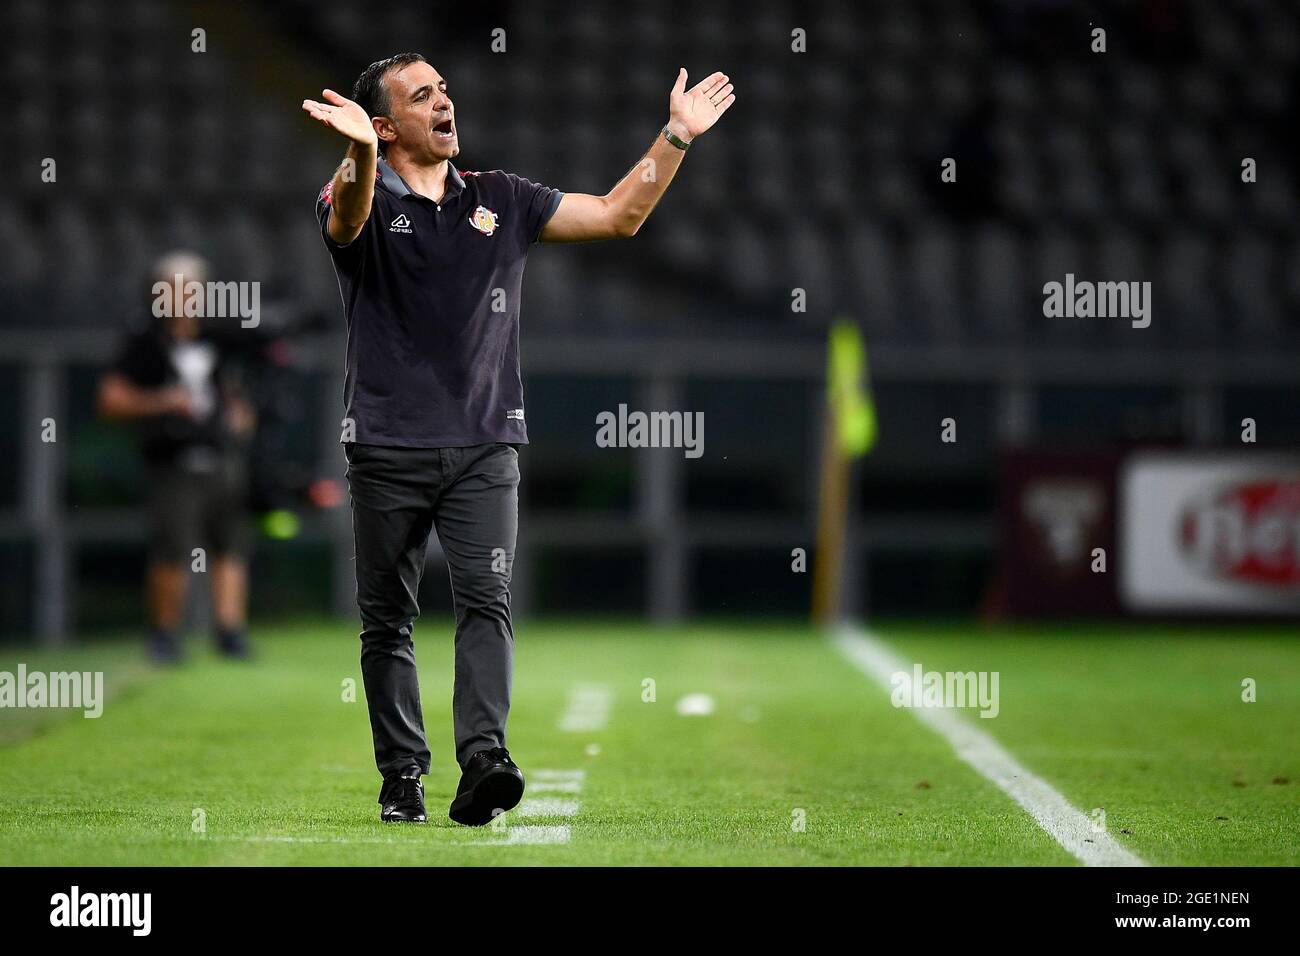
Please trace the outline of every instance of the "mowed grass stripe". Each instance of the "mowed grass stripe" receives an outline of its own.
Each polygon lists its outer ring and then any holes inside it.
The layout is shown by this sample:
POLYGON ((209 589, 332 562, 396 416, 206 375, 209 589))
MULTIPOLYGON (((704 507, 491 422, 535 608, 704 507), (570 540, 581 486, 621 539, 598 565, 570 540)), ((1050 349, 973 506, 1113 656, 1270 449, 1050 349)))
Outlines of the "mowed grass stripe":
POLYGON ((995 790, 904 714, 902 718, 824 643, 802 628, 696 627, 680 631, 631 630, 617 633, 585 626, 571 631, 585 680, 595 674, 614 691, 612 728, 591 773, 575 843, 587 848, 593 862, 618 862, 631 849, 637 862, 673 864, 802 864, 1069 863, 1069 857, 995 790), (678 699, 705 692, 716 701, 711 717, 681 717, 674 708, 678 699), (653 681, 654 702, 645 702, 647 681, 653 681), (798 810, 806 827, 796 830, 798 810))
POLYGON ((895 652, 932 670, 999 670, 1001 706, 998 718, 987 721, 998 740, 1085 812, 1104 811, 1106 828, 1152 865, 1300 865, 1300 645, 1292 629, 1280 626, 1147 627, 1118 624, 1042 627, 892 626, 885 631, 895 652), (1243 702, 1241 680, 1256 680, 1257 701, 1243 702))
POLYGON ((381 827, 364 700, 342 702, 344 679, 359 680, 355 631, 344 621, 261 630, 261 660, 244 666, 201 657, 182 670, 154 675, 109 706, 100 720, 62 719, 40 735, 0 749, 0 862, 14 864, 412 864, 952 864, 1069 863, 1069 856, 911 717, 895 710, 822 641, 798 627, 695 627, 661 630, 623 623, 527 623, 519 626, 510 748, 524 768, 586 768, 581 811, 571 822, 571 841, 561 845, 465 845, 497 836, 457 827, 444 817, 458 777, 450 741, 451 625, 425 619, 417 627, 417 650, 435 769, 426 781, 431 823, 422 827, 381 827), (611 688, 609 723, 589 732, 558 733, 555 726, 575 682, 611 688), (680 717, 672 705, 686 693, 708 693, 717 705, 708 717, 680 717), (190 829, 197 809, 203 810, 207 836, 190 829), (643 702, 646 678, 654 680, 655 702, 643 702))
MULTIPOLYGON (((954 709, 943 707, 911 709, 917 719, 945 739, 959 757, 1005 793, 1031 815, 1038 825, 1074 857, 1086 866, 1143 866, 1142 861, 1115 841, 1105 828, 1073 806, 1049 783, 1026 769, 988 733, 954 709)), ((845 625, 831 633, 831 639, 847 658, 886 693, 890 693, 898 674, 911 676, 913 665, 899 657, 878 637, 857 627, 845 625)))

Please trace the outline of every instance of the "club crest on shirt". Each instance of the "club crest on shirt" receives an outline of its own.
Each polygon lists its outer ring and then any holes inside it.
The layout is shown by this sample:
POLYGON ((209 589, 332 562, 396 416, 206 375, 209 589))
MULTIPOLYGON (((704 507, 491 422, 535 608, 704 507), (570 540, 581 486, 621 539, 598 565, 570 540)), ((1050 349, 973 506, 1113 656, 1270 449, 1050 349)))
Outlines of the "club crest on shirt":
POLYGON ((487 236, 492 236, 498 225, 498 215, 484 206, 478 205, 469 220, 472 226, 487 236))

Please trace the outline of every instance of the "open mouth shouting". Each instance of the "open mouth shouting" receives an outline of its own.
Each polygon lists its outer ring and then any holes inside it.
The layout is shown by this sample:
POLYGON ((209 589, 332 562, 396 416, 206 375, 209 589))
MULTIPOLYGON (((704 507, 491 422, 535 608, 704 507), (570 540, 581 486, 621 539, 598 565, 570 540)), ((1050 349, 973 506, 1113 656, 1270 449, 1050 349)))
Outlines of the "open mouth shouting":
POLYGON ((456 136, 453 120, 449 117, 445 120, 432 126, 432 131, 436 139, 447 141, 452 139, 456 136))

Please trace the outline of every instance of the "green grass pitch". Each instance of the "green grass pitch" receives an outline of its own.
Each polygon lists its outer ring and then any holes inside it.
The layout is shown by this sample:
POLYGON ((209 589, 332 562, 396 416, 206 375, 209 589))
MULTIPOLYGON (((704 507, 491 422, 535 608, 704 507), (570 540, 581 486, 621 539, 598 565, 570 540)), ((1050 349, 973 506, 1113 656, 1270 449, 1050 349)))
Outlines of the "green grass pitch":
MULTIPOLYGON (((101 719, 63 711, 0 711, 0 863, 12 865, 621 865, 1072 865, 1076 862, 1023 809, 955 756, 950 746, 848 663, 830 642, 796 626, 727 624, 658 628, 627 622, 524 622, 518 627, 510 749, 530 779, 526 803, 493 828, 463 829, 444 816, 458 777, 450 741, 451 627, 445 620, 422 620, 416 628, 424 707, 435 765, 425 784, 431 822, 423 826, 382 826, 353 624, 334 620, 258 629, 260 659, 248 665, 219 661, 202 647, 182 669, 154 672, 133 643, 96 644, 74 652, 0 652, 0 669, 104 669, 111 692, 101 719), (605 723, 577 730, 560 727, 578 687, 596 712, 608 700, 605 723), (708 715, 680 715, 675 704, 689 694, 708 694, 715 705, 708 715), (357 681, 356 702, 343 701, 346 679, 357 681)), ((1108 830, 1123 846, 1153 865, 1297 865, 1300 859, 1300 642, 1280 628, 1156 629, 1125 625, 1060 628, 881 625, 874 630, 903 658, 936 670, 997 670, 1002 712, 977 724, 1084 813, 1104 807, 1108 830), (1241 701, 1241 680, 1257 681, 1258 701, 1241 701)))

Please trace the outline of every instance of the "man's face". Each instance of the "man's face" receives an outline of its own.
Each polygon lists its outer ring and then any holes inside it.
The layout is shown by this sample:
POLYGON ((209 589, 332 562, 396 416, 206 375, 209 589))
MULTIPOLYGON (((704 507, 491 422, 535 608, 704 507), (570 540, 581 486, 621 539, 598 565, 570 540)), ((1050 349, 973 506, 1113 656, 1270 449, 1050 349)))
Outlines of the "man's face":
POLYGON ((186 341, 196 338, 200 330, 198 318, 186 314, 187 288, 193 281, 202 284, 207 282, 207 269, 202 262, 187 255, 167 257, 158 266, 157 282, 166 283, 167 289, 163 294, 170 300, 169 308, 161 321, 168 334, 175 340, 186 341))
POLYGON ((431 163, 454 158, 459 152, 453 105, 447 93, 447 84, 434 68, 424 62, 418 62, 388 73, 384 78, 390 100, 389 113, 394 125, 395 142, 413 158, 431 163))

